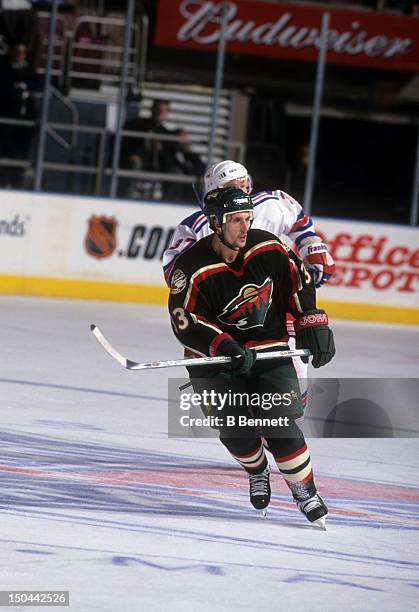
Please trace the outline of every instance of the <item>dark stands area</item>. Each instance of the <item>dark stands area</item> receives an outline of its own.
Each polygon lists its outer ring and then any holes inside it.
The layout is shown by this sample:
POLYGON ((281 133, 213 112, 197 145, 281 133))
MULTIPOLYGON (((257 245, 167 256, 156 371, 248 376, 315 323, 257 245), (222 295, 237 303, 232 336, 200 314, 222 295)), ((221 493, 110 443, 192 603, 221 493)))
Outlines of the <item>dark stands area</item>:
MULTIPOLYGON (((131 26, 122 114, 119 105, 126 34, 126 0, 59 0, 53 46, 49 48, 51 1, 0 0, 0 77, 5 94, 0 105, 0 186, 10 188, 34 189, 36 184, 44 191, 103 196, 112 196, 113 168, 117 163, 116 196, 131 199, 197 204, 193 184, 197 184, 208 162, 217 44, 205 45, 199 38, 219 28, 218 2, 210 3, 214 14, 201 16, 201 27, 181 22, 180 0, 144 0, 135 2, 134 18, 131 26), (53 50, 45 149, 39 158, 39 131, 48 53, 53 50), (155 108, 160 103, 166 110, 156 121, 155 108), (182 45, 176 34, 183 28, 182 45), (118 121, 123 131, 118 137, 118 121)), ((402 53, 379 49, 386 42, 418 32, 418 3, 413 0, 279 2, 272 0, 235 0, 228 23, 288 19, 287 24, 312 23, 314 11, 331 11, 333 30, 348 37, 347 47, 328 51, 322 99, 311 214, 315 215, 409 224, 414 189, 419 117, 419 89, 418 64, 408 45, 402 53), (357 20, 363 37, 350 24, 357 20), (370 40, 370 46, 365 53, 364 42, 370 40)), ((304 202, 318 51, 306 44, 308 51, 291 53, 289 43, 262 52, 251 43, 250 34, 244 46, 227 45, 212 162, 228 158, 243 162, 252 174, 256 189, 282 189, 304 202)))

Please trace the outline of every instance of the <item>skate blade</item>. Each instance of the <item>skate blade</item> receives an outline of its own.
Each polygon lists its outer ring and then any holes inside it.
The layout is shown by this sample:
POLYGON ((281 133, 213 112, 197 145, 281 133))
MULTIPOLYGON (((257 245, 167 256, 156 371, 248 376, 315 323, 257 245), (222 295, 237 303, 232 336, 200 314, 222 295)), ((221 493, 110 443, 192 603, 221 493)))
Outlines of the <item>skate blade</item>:
POLYGON ((326 516, 324 516, 314 521, 313 522, 312 524, 316 525, 322 529, 322 530, 326 531, 326 516))
POLYGON ((266 517, 267 515, 267 508, 265 508, 261 510, 261 515, 262 517, 266 517))

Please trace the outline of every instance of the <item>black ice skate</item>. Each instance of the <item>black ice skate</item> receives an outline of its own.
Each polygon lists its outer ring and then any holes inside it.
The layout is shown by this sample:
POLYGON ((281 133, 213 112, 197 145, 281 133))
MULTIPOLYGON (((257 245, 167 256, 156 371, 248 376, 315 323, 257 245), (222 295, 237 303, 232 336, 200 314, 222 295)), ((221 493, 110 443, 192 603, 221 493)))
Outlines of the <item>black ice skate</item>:
POLYGON ((323 500, 317 492, 315 495, 304 501, 296 501, 297 505, 299 509, 306 517, 310 522, 319 526, 326 531, 325 521, 328 514, 328 509, 326 505, 323 500))
POLYGON ((253 474, 249 474, 250 498, 251 503, 255 509, 262 510, 264 515, 266 515, 266 509, 270 501, 271 491, 269 477, 270 471, 269 464, 261 473, 253 474))

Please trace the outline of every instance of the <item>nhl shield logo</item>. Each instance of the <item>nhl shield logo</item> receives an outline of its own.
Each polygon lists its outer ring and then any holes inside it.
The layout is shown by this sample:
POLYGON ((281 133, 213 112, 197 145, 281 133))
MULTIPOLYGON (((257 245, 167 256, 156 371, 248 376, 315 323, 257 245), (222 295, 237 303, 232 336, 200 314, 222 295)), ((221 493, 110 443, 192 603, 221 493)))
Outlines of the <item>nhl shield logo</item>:
POLYGON ((93 215, 88 221, 88 227, 87 234, 85 238, 85 248, 88 254, 99 259, 109 257, 114 251, 116 247, 116 234, 117 222, 114 217, 98 216, 93 215))
POLYGON ((241 330, 248 329, 260 326, 263 326, 268 310, 272 302, 273 284, 272 278, 268 277, 261 285, 249 284, 245 285, 240 291, 239 295, 229 302, 222 312, 218 317, 221 322, 227 325, 232 325, 241 330))

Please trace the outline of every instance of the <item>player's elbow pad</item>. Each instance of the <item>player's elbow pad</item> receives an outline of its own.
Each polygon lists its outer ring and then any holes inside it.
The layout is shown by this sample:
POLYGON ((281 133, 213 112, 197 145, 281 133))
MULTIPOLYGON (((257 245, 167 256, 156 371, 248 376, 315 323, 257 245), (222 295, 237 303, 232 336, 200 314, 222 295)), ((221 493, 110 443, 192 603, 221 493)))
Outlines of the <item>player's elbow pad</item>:
POLYGON ((328 363, 333 357, 335 353, 335 347, 333 333, 328 324, 328 317, 324 310, 319 310, 315 309, 303 313, 299 318, 294 321, 294 327, 296 335, 296 349, 309 349, 313 355, 312 364, 315 369, 328 363))

